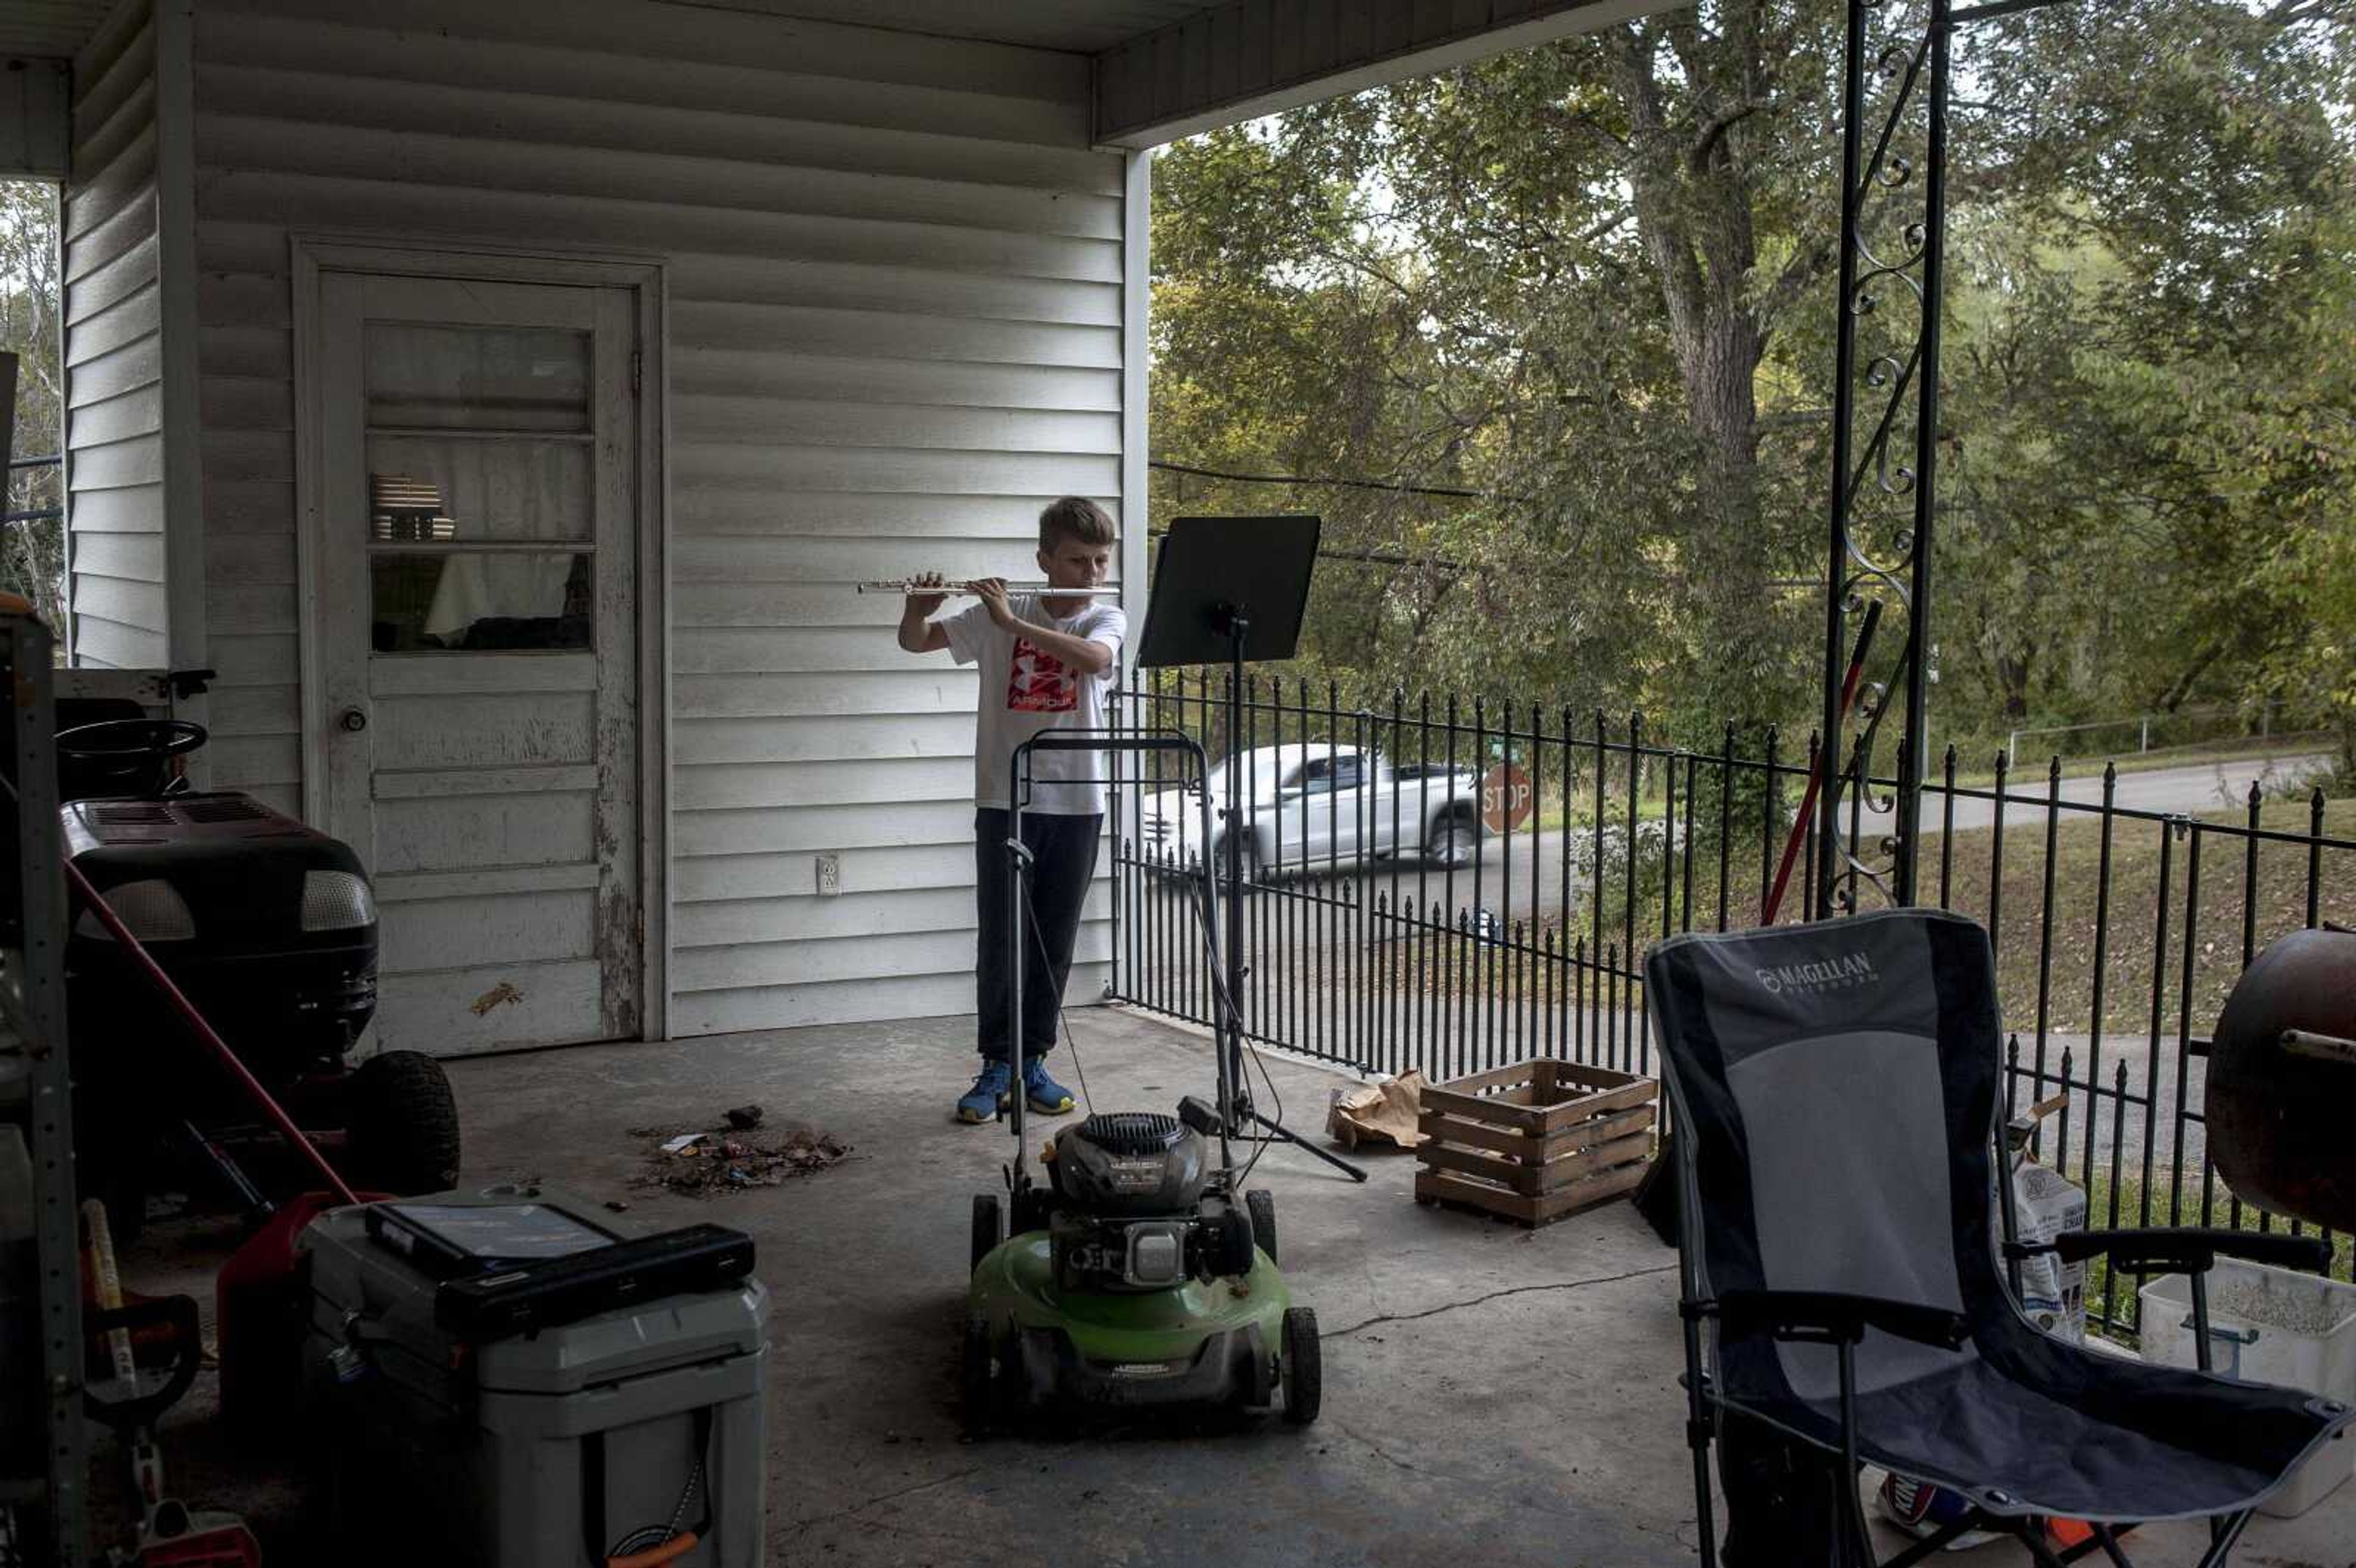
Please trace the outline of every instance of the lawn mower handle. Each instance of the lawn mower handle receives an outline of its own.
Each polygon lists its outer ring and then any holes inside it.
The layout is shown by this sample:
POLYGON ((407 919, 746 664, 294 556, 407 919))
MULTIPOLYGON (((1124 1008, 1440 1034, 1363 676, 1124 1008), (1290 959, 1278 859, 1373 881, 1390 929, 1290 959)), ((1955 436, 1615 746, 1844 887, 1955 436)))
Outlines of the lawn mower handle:
MULTIPOLYGON (((1023 986, 1026 955, 1023 876, 1032 858, 1022 837, 1023 814, 1032 781, 1030 766, 1035 752, 1055 751, 1104 752, 1169 752, 1194 758, 1195 777, 1205 782, 1196 800, 1205 850, 1200 874, 1205 927, 1214 959, 1220 950, 1215 875, 1210 853, 1213 819, 1207 787, 1209 760, 1200 742, 1178 731, 1150 729, 1119 731, 1089 730, 1045 731, 1018 744, 1009 757, 1008 837, 1001 849, 1009 857, 1006 919, 1011 953, 1009 957, 1011 1117, 1016 1152, 1008 1171, 1010 1203, 1019 1203, 1025 1185, 1025 1092, 1021 1080, 1024 1062, 1023 986)), ((1241 1036, 1237 1000, 1222 987, 1214 1031, 1219 1117, 1218 1143, 1221 1171, 1231 1176, 1234 1167, 1230 1139, 1241 1119, 1236 1112, 1242 1088, 1231 1075, 1231 1066, 1240 1066, 1239 1052, 1231 1061, 1230 1047, 1241 1036)))

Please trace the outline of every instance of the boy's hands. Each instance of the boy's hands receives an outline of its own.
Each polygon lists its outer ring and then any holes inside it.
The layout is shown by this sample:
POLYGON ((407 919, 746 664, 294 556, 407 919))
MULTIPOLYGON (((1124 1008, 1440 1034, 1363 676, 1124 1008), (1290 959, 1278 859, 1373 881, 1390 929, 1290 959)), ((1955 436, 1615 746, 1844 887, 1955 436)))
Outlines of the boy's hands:
MULTIPOLYGON (((905 610, 908 616, 918 619, 927 619, 942 606, 948 595, 942 592, 926 593, 912 592, 906 596, 905 610)), ((927 587, 944 584, 944 579, 939 572, 928 572, 915 580, 919 585, 927 587)))
POLYGON ((972 580, 969 584, 984 604, 993 624, 1001 629, 1012 633, 1017 631, 1021 624, 1010 607, 1005 581, 998 578, 972 580))
MULTIPOLYGON (((929 621, 930 615, 940 608, 948 595, 940 592, 910 592, 905 597, 896 639, 899 646, 905 652, 921 654, 949 647, 947 632, 943 625, 929 621)), ((937 571, 915 580, 916 583, 928 587, 941 584, 943 580, 937 571)))

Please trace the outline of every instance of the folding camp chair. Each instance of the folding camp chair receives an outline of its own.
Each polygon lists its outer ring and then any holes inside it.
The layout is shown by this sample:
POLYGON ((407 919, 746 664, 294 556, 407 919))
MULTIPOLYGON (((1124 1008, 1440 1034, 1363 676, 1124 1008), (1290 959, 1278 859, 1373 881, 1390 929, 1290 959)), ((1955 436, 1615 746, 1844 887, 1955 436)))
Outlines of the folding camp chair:
MULTIPOLYGON (((2019 1311, 1999 1260, 2037 1253, 1996 1234, 2000 1038, 1993 957, 1986 934, 1967 919, 1907 909, 1812 925, 1665 940, 1649 954, 1646 984, 1676 1122, 1687 1371, 1702 1562, 1716 1568, 1709 1445, 1735 1425, 1819 1456, 1840 1563, 1874 1563, 1857 1478, 1863 1462, 1954 1491, 1969 1511, 1881 1566, 1912 1564, 1974 1528, 2015 1535, 2047 1566, 2100 1551, 2123 1566, 2118 1525, 2198 1517, 2211 1521, 2204 1568, 2224 1563, 2254 1507, 2352 1419, 2349 1407, 2304 1393, 2108 1357, 2039 1330, 2019 1311), (2048 1516, 2089 1521, 2093 1538, 2059 1555, 2041 1538, 2048 1516)), ((2314 1238, 2192 1230, 2072 1233, 2050 1244, 2066 1260, 2104 1254, 2126 1272, 2184 1269, 2196 1280, 2220 1253, 2320 1267, 2314 1238)), ((2203 1290, 2195 1338, 2208 1339, 2203 1290)))

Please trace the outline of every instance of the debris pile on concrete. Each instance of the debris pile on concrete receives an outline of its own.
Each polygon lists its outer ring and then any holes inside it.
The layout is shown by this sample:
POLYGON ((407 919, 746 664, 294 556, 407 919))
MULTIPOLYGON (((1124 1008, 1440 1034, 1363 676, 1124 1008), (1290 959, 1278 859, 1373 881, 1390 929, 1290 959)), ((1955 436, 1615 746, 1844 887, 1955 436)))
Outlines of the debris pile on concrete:
POLYGON ((851 1154, 851 1147, 818 1129, 799 1129, 753 1136, 761 1117, 760 1108, 749 1105, 725 1113, 726 1126, 680 1133, 666 1127, 633 1127, 628 1135, 644 1141, 646 1168, 632 1182, 637 1188, 660 1188, 696 1196, 767 1187, 827 1169, 851 1154))

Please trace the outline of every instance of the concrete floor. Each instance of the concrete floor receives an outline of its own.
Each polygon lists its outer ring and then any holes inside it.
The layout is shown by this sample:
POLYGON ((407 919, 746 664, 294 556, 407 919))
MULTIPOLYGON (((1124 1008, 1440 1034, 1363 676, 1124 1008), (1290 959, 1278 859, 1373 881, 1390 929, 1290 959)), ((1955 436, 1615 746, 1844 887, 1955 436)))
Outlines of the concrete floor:
MULTIPOLYGON (((529 1177, 631 1205, 627 1219, 653 1229, 710 1218, 755 1234, 774 1302, 769 1407, 769 1561, 782 1564, 1429 1564, 1474 1557, 1489 1568, 1694 1563, 1690 1462, 1683 1445, 1674 1258, 1622 1202, 1533 1232, 1411 1201, 1411 1158, 1376 1157, 1364 1188, 1298 1151, 1271 1150, 1253 1180, 1275 1192, 1289 1279, 1324 1328, 1324 1418, 1313 1427, 1138 1428, 1055 1439, 960 1440, 954 1392, 970 1192, 994 1189, 1010 1145, 1002 1128, 955 1125, 948 1107, 969 1066, 970 1020, 945 1019, 578 1050, 452 1064, 466 1125, 469 1184, 529 1177), (839 1167, 778 1187, 703 1200, 631 1187, 642 1147, 625 1129, 661 1125, 694 1129, 748 1100, 766 1105, 770 1122, 815 1125, 854 1147, 839 1167)), ((1162 1108, 1208 1086, 1211 1059, 1200 1036, 1101 1008, 1073 1015, 1082 1065, 1098 1107, 1162 1108)), ((304 1500, 291 1477, 232 1460, 212 1440, 210 1373, 166 1425, 166 1449, 183 1495, 243 1509, 280 1539, 304 1500)), ((2254 1524, 2237 1562, 2273 1568, 2356 1568, 2356 1486, 2298 1520, 2254 1524)), ((126 1264, 134 1285, 210 1296, 207 1274, 226 1225, 189 1221, 155 1226, 126 1264)), ((1294 1125, 1320 1129, 1334 1075, 1293 1061, 1269 1062, 1294 1125)), ((2142 1562, 2190 1563, 2200 1554, 2190 1531, 2147 1530, 2142 1562)), ((2007 1545, 1953 1560, 1990 1564, 2022 1560, 2007 1545)), ((299 1546, 273 1563, 315 1561, 299 1546)))

